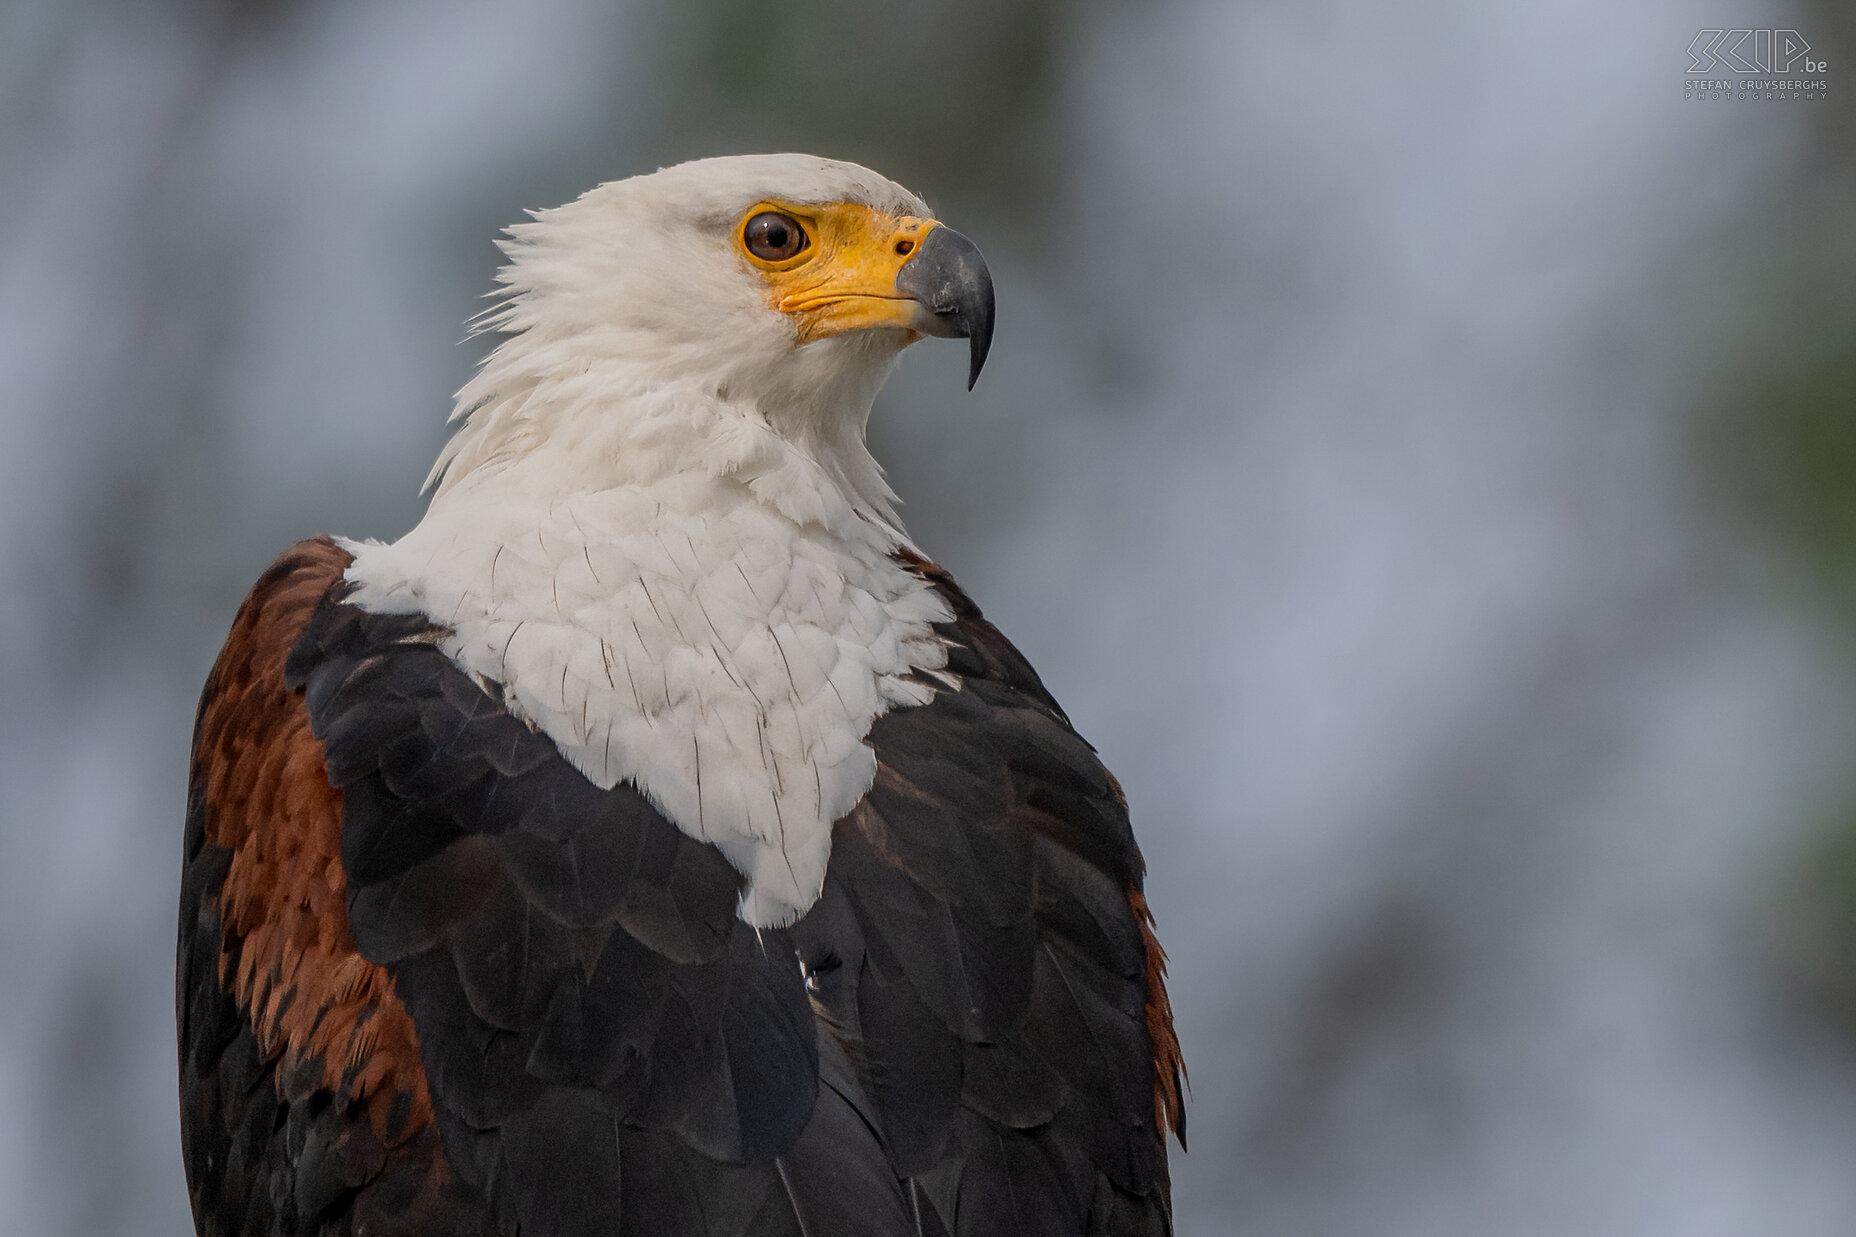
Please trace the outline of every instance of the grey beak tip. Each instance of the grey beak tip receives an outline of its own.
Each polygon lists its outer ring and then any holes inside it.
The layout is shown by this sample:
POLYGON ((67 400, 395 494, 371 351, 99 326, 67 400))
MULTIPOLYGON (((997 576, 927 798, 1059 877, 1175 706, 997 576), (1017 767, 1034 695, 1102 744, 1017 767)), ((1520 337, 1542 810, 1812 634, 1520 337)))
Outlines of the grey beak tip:
POLYGON ((931 231, 914 258, 903 268, 896 285, 929 308, 939 329, 930 332, 944 337, 967 338, 970 344, 969 392, 973 388, 988 356, 993 336, 995 312, 994 293, 989 270, 977 246, 964 235, 943 225, 931 231))

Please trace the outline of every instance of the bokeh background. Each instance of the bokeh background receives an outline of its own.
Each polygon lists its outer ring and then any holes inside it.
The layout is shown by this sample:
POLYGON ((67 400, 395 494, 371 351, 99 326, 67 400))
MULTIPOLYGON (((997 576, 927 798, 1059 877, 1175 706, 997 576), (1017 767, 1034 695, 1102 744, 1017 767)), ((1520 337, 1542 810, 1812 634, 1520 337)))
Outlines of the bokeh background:
POLYGON ((491 281, 495 230, 596 183, 698 155, 790 147, 864 161, 919 190, 989 253, 1001 290, 998 344, 977 392, 962 393, 963 349, 916 348, 879 405, 872 432, 915 532, 1022 646, 1127 786, 1147 852, 1192 1079, 1191 1152, 1174 1161, 1181 1235, 1811 1235, 1856 1230, 1856 19, 1843 4, 1479 3, 886 0, 5 0, 0 35, 0 1233, 178 1237, 188 1232, 173 1090, 172 937, 188 737, 195 694, 241 594, 281 545, 317 530, 392 537, 414 521, 449 401, 483 347, 462 332, 491 281), (1684 51, 1702 25, 1796 27, 1830 63, 1828 101, 1683 101, 1684 51))

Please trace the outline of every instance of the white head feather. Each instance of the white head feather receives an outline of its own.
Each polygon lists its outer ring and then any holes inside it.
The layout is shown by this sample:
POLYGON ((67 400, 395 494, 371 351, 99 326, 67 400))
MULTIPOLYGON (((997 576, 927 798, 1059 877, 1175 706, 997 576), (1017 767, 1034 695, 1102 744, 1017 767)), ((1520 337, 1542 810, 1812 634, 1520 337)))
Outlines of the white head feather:
MULTIPOLYGON (((625 414, 621 393, 678 386, 716 408, 763 421, 886 520, 893 520, 893 496, 863 441, 870 408, 906 343, 900 330, 865 331, 797 346, 792 322, 768 305, 761 284, 729 242, 742 213, 757 202, 858 203, 892 214, 933 218, 928 206, 914 194, 862 166, 796 153, 703 159, 597 187, 565 206, 533 213, 533 222, 513 226, 500 246, 510 261, 497 276, 507 294, 482 325, 509 335, 457 397, 451 419, 463 422, 427 478, 440 495, 476 468, 502 463, 558 435, 565 421, 589 410, 604 423, 625 414)), ((655 456, 628 464, 670 463, 655 456)))

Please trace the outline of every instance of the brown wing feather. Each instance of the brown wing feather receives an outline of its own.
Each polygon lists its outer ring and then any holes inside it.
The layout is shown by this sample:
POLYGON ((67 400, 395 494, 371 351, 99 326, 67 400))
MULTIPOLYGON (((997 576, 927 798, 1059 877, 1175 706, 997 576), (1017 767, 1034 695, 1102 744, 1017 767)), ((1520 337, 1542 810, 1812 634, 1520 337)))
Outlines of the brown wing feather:
POLYGON ((340 852, 343 794, 331 786, 301 693, 285 687, 284 664, 310 616, 339 580, 351 557, 327 538, 292 546, 261 578, 243 604, 205 687, 194 734, 180 937, 179 1008, 183 1136, 197 1228, 204 1234, 357 1233, 389 1221, 397 1232, 460 1231, 469 1226, 470 1200, 461 1201, 440 1150, 415 1030, 387 971, 362 957, 348 928, 340 852))
POLYGON ((432 1121, 413 1023, 396 998, 387 970, 362 959, 347 927, 340 847, 342 792, 330 786, 301 694, 284 688, 283 664, 308 618, 351 559, 326 537, 293 546, 255 587, 237 617, 205 690, 194 750, 194 777, 205 787, 207 844, 230 850, 232 859, 217 901, 224 939, 219 976, 254 1022, 260 1047, 292 1072, 314 1061, 326 1086, 365 1101, 380 1136, 388 1137, 392 1100, 409 1096, 409 1110, 397 1134, 432 1121))
POLYGON ((1145 1020, 1153 1049, 1155 1080, 1154 1108, 1156 1129, 1172 1132, 1184 1147, 1185 1121, 1182 1089, 1185 1079, 1183 1056, 1174 1026, 1172 1008, 1166 986, 1167 956, 1156 935, 1153 916, 1142 891, 1132 887, 1127 892, 1127 899, 1141 927, 1146 956, 1145 1020))

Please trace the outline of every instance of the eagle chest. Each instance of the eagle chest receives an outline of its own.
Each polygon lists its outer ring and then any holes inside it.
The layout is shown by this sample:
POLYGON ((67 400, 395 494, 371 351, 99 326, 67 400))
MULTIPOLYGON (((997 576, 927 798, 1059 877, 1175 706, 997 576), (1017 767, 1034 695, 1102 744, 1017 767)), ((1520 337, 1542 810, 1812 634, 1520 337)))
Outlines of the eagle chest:
POLYGON ((946 654, 931 625, 947 616, 932 588, 891 558, 891 548, 861 524, 850 537, 799 524, 736 494, 672 495, 617 488, 555 504, 545 512, 521 511, 496 536, 465 526, 421 555, 393 547, 361 546, 348 573, 363 608, 415 608, 448 630, 440 645, 454 662, 497 690, 510 710, 550 737, 570 762, 602 789, 630 781, 685 833, 716 845, 748 879, 741 914, 759 927, 791 922, 815 900, 829 859, 831 826, 869 790, 877 765, 865 738, 876 718, 893 706, 925 703, 931 692, 913 675, 945 664, 946 654))

